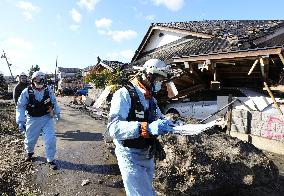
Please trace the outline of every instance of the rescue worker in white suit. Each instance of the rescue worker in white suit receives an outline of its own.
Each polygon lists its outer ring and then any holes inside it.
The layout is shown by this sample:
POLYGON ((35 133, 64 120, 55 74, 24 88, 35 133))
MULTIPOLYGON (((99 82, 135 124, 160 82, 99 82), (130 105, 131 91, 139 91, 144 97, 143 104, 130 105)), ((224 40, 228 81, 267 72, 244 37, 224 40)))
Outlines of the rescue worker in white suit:
POLYGON ((164 119, 155 99, 152 95, 161 89, 162 82, 168 76, 168 66, 162 61, 158 59, 151 59, 146 61, 143 67, 144 71, 127 85, 126 85, 115 92, 112 99, 109 116, 108 131, 113 138, 116 146, 115 151, 123 181, 126 193, 129 196, 149 196, 156 195, 155 191, 152 185, 154 174, 154 156, 152 152, 156 136, 173 131, 172 123, 170 120, 164 119))
POLYGON ((45 150, 47 162, 52 169, 57 169, 54 159, 56 151, 56 142, 54 122, 53 118, 60 119, 60 110, 53 92, 51 88, 45 84, 45 73, 38 71, 34 73, 33 72, 31 84, 28 88, 24 89, 19 98, 16 108, 16 121, 19 127, 20 131, 25 133, 25 138, 24 143, 25 149, 27 153, 26 161, 30 161, 33 159, 34 149, 39 136, 42 132, 43 134, 45 146, 45 150))

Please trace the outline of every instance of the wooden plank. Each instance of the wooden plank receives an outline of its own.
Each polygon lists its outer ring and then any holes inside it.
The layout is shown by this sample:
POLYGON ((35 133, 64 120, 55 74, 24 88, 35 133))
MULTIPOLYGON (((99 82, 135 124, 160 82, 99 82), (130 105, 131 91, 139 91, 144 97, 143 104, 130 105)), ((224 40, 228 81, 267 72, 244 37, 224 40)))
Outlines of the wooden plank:
POLYGON ((261 74, 263 78, 263 81, 267 82, 268 78, 268 73, 269 67, 268 63, 269 65, 269 60, 267 59, 260 58, 260 66, 261 74))
POLYGON ((277 55, 280 57, 280 58, 283 65, 284 65, 284 58, 281 52, 277 55))
MULTIPOLYGON (((227 129, 228 134, 230 135, 232 122, 232 106, 231 104, 228 108, 228 113, 226 114, 228 114, 227 129)), ((232 102, 232 94, 229 94, 228 101, 228 103, 232 102)))
POLYGON ((275 98, 270 89, 266 82, 264 82, 264 85, 269 94, 273 101, 274 105, 278 110, 281 115, 283 115, 283 114, 280 108, 275 99, 275 98))
POLYGON ((281 52, 281 48, 274 48, 272 49, 255 50, 241 51, 231 52, 225 53, 207 54, 205 55, 191 56, 177 57, 173 57, 175 63, 187 61, 198 61, 215 60, 241 58, 246 58, 253 57, 264 56, 268 55, 275 54, 279 55, 281 52))
POLYGON ((248 75, 250 75, 256 66, 258 62, 258 59, 256 59, 253 65, 250 70, 249 69, 248 75))
MULTIPOLYGON (((279 86, 270 87, 270 90, 273 91, 277 91, 284 92, 284 85, 277 85, 279 86)), ((265 88, 264 90, 266 90, 265 88)))

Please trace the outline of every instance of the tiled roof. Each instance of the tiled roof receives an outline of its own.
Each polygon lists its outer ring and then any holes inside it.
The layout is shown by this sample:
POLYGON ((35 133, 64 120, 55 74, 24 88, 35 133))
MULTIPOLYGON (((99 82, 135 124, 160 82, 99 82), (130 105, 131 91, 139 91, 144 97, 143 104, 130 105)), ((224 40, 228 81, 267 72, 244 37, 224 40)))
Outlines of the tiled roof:
POLYGON ((152 26, 157 26, 168 27, 177 29, 186 30, 193 32, 202 33, 225 39, 231 38, 235 38, 239 40, 246 39, 254 39, 263 35, 271 33, 278 27, 283 25, 284 20, 205 20, 203 21, 195 21, 183 22, 161 23, 153 23, 152 26))
POLYGON ((81 69, 77 68, 68 68, 58 67, 58 71, 60 72, 69 73, 76 73, 81 72, 81 69))
POLYGON ((119 69, 124 65, 126 64, 118 61, 114 61, 102 60, 102 63, 106 64, 107 66, 112 67, 110 68, 117 70, 115 69, 119 69))
POLYGON ((93 70, 91 69, 95 66, 93 65, 91 66, 86 67, 82 70, 85 72, 89 72, 87 71, 93 70))
POLYGON ((181 56, 193 55, 206 54, 212 52, 235 50, 236 48, 235 46, 231 46, 229 42, 227 40, 216 38, 212 38, 214 39, 199 39, 191 40, 189 39, 186 41, 177 42, 174 44, 171 43, 166 45, 141 54, 141 58, 138 60, 132 63, 132 64, 137 66, 141 65, 146 61, 149 59, 154 58, 158 58, 164 61, 169 61, 172 57, 181 56))
POLYGON ((258 47, 269 47, 281 45, 283 46, 284 44, 284 34, 280 34, 282 35, 279 35, 273 38, 258 45, 258 47))
MULTIPOLYGON (((210 21, 198 21, 186 22, 164 23, 154 23, 150 28, 157 26, 173 28, 211 35, 213 35, 213 38, 206 39, 202 38, 196 38, 192 39, 192 37, 188 36, 152 50, 138 54, 135 61, 131 64, 138 66, 143 64, 147 60, 151 58, 158 58, 165 61, 171 61, 172 57, 187 56, 198 55, 212 53, 225 52, 250 49, 278 45, 283 45, 284 41, 283 36, 273 39, 266 43, 262 43, 259 45, 254 45, 253 40, 267 34, 271 34, 278 28, 284 26, 284 20, 243 20, 239 21, 235 20, 212 20, 210 21)), ((145 41, 146 34, 143 41, 145 41)), ((149 29, 147 33, 150 33, 149 29)), ((135 51, 139 53, 139 50, 135 51)), ((143 42, 142 42, 140 46, 141 47, 143 42)))

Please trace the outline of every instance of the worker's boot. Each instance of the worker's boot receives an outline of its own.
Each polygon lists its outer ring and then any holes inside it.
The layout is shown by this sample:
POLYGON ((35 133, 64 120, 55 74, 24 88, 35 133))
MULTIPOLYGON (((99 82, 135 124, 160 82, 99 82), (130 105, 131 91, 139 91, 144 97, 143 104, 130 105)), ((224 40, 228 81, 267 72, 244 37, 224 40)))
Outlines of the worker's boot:
POLYGON ((25 158, 25 162, 29 162, 33 160, 33 154, 35 153, 27 153, 25 158))
POLYGON ((53 170, 57 170, 57 166, 54 161, 50 161, 52 162, 47 162, 51 169, 53 170))

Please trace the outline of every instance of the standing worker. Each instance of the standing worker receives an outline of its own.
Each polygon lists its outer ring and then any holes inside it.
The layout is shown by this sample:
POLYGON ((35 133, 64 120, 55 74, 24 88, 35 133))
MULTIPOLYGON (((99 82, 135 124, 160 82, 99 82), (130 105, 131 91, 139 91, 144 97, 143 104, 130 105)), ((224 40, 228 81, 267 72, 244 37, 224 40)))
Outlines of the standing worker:
POLYGON ((162 134, 173 131, 172 122, 163 118, 160 110, 157 105, 157 101, 152 95, 160 90, 162 83, 168 76, 168 66, 162 61, 158 59, 151 59, 145 62, 143 72, 134 78, 129 85, 121 88, 114 93, 111 103, 111 106, 109 116, 108 131, 113 138, 116 146, 115 151, 122 177, 126 193, 129 196, 149 196, 156 195, 152 185, 154 173, 154 157, 153 152, 156 139, 155 137, 162 134))
POLYGON ((27 154, 26 161, 30 161, 33 159, 34 149, 37 141, 40 134, 43 133, 47 163, 51 166, 52 169, 57 169, 54 159, 56 151, 56 143, 55 130, 53 118, 54 116, 58 121, 60 118, 60 109, 58 106, 55 96, 50 87, 45 84, 45 73, 38 71, 32 74, 32 78, 31 85, 23 91, 19 98, 18 103, 16 107, 16 121, 19 126, 20 131, 25 132, 25 138, 24 143, 27 154))
POLYGON ((16 105, 17 105, 18 99, 20 96, 20 95, 25 88, 29 86, 27 75, 23 72, 19 75, 19 81, 18 83, 13 90, 13 98, 16 105))

